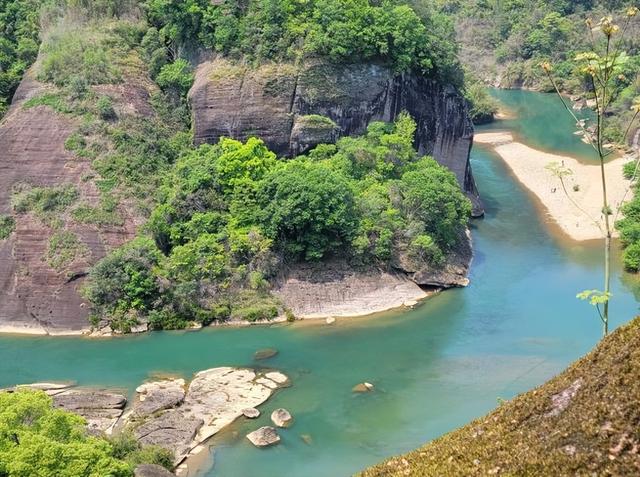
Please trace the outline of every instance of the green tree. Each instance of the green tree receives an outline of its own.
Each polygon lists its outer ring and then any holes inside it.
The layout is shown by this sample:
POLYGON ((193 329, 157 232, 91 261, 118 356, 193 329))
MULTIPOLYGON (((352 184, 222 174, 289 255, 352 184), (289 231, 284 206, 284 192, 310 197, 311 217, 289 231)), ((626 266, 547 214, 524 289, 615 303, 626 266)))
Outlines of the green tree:
POLYGON ((11 477, 95 477, 99 476, 128 477, 134 475, 130 465, 114 457, 112 446, 104 439, 89 436, 86 431, 84 418, 52 407, 52 399, 43 392, 26 390, 20 390, 12 393, 0 393, 0 475, 11 477))
POLYGON ((340 248, 349 242, 357 224, 354 205, 354 197, 347 179, 339 173, 335 172, 320 164, 297 160, 276 169, 265 178, 258 193, 258 203, 262 210, 261 221, 268 236, 273 239, 293 258, 302 258, 308 260, 318 260, 332 252, 338 252, 340 248))

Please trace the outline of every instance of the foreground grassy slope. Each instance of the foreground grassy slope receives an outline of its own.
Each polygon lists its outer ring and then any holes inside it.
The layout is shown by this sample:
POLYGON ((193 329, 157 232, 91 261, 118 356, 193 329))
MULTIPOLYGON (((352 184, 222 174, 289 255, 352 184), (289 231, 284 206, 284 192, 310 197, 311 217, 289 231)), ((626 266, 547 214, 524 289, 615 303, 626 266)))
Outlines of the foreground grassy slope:
POLYGON ((404 456, 393 458, 363 472, 362 477, 385 476, 464 476, 508 475, 513 476, 640 475, 640 317, 609 336, 591 352, 549 382, 504 404, 490 414, 471 423, 404 456))

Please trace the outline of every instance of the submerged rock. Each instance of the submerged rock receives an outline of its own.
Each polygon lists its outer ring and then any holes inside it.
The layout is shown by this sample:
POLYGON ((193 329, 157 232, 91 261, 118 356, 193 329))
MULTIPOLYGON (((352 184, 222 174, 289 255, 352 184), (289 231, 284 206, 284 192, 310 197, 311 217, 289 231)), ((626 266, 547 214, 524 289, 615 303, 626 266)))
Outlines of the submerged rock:
POLYGON ((254 446, 259 447, 265 447, 273 445, 279 443, 281 439, 277 432, 275 428, 269 426, 265 426, 246 435, 247 438, 254 446))
POLYGON ((374 385, 370 383, 366 382, 362 383, 360 383, 356 385, 352 388, 352 392, 357 393, 365 393, 373 391, 374 387, 374 385))
POLYGON ((261 349, 255 352, 254 355, 254 360, 265 360, 274 357, 278 354, 278 350, 273 348, 267 348, 265 349, 261 349))
POLYGON ((273 411, 271 415, 271 420, 277 427, 284 428, 290 427, 293 422, 293 417, 288 410, 280 408, 273 411))

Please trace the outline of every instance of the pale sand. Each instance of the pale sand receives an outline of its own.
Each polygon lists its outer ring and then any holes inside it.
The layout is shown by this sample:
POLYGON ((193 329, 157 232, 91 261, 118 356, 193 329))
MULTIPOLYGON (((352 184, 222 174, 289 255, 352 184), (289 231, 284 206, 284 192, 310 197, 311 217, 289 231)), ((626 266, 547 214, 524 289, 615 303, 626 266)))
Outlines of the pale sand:
MULTIPOLYGON (((518 180, 538 198, 547 211, 548 218, 556 222, 564 233, 574 240, 581 241, 603 238, 604 233, 589 216, 602 224, 602 194, 600 168, 597 164, 587 165, 571 157, 557 155, 537 150, 523 144, 514 141, 512 134, 508 132, 477 133, 474 138, 475 143, 491 147, 504 161, 518 180), (563 164, 574 173, 565 178, 566 189, 571 198, 583 208, 588 214, 583 213, 567 198, 562 189, 559 178, 545 167, 552 162, 563 164), (573 186, 578 185, 580 190, 574 191, 573 186)), ((614 217, 629 186, 629 181, 624 178, 622 173, 623 165, 629 159, 620 158, 609 161, 605 166, 609 201, 614 217)), ((626 197, 627 202, 632 196, 630 191, 626 197)))

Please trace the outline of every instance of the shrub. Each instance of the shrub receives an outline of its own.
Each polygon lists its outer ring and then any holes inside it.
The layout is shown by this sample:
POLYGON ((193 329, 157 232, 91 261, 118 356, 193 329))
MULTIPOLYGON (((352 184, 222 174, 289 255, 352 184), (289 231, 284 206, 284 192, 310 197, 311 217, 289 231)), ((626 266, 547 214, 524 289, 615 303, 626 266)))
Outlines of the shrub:
POLYGON ((194 76, 187 61, 183 59, 179 59, 174 62, 163 66, 160 70, 156 78, 157 84, 164 90, 172 93, 179 97, 184 97, 188 92, 194 80, 194 76))
POLYGON ((53 33, 42 46, 42 54, 43 58, 39 72, 39 78, 44 81, 51 82, 58 86, 66 86, 79 79, 91 85, 118 83, 121 79, 121 70, 116 66, 115 55, 108 45, 106 36, 96 35, 91 29, 67 30, 53 33))
POLYGON ((7 239, 15 229, 15 220, 12 216, 8 215, 0 215, 0 240, 7 239))
POLYGON ((321 164, 302 161, 294 161, 272 171, 265 179, 258 193, 258 203, 261 209, 261 221, 267 235, 278 243, 290 257, 308 260, 317 260, 332 252, 336 252, 350 241, 357 223, 353 194, 349 184, 345 177, 321 164))
POLYGON ((91 270, 89 274, 89 279, 83 291, 84 296, 91 302, 93 311, 97 316, 107 318, 127 316, 130 311, 137 315, 146 316, 153 307, 153 303, 160 295, 160 289, 154 269, 159 263, 162 256, 151 239, 138 238, 111 253, 97 263, 91 270))
POLYGON ((4 392, 0 394, 0 438, 0 471, 3 475, 14 476, 90 477, 95 476, 132 477, 133 473, 131 465, 115 457, 112 446, 104 438, 89 436, 86 430, 84 418, 60 409, 53 409, 52 399, 41 391, 19 390, 12 393, 4 392))
POLYGON ((51 187, 33 187, 27 184, 19 184, 14 189, 12 197, 12 204, 13 208, 16 213, 23 213, 34 212, 41 220, 49 221, 59 219, 58 214, 62 213, 71 205, 77 201, 79 194, 77 188, 72 185, 63 185, 51 187))
POLYGON ((108 96, 101 96, 96 103, 96 105, 100 118, 106 121, 111 121, 117 119, 117 116, 113 106, 113 100, 108 96))
POLYGON ((640 271, 640 241, 636 241, 626 247, 623 253, 623 261, 626 269, 630 271, 636 272, 640 271))

